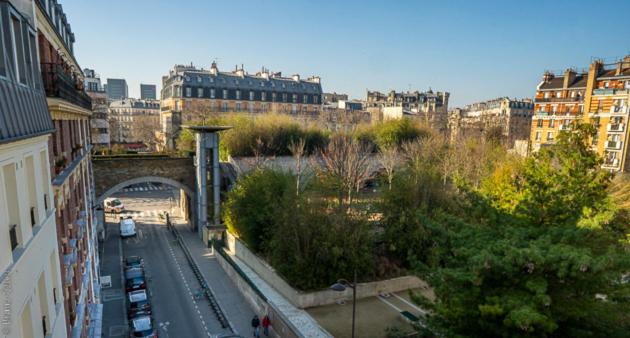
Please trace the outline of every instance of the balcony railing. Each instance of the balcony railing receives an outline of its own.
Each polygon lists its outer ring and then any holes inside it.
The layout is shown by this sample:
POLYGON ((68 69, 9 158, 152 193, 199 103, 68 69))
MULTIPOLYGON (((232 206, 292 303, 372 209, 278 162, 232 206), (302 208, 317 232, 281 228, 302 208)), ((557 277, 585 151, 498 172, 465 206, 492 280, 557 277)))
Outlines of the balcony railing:
POLYGON ((617 150, 621 149, 622 142, 620 141, 606 141, 605 146, 608 149, 612 149, 617 150))
POLYGON ((582 100, 582 97, 581 97, 575 96, 577 97, 568 97, 560 98, 556 97, 542 98, 536 98, 535 101, 538 102, 577 102, 582 100))
POLYGON ((593 95, 621 95, 630 93, 630 89, 621 89, 605 88, 601 88, 599 89, 594 89, 593 91, 593 95))
POLYGON ((88 110, 92 110, 91 98, 84 92, 78 89, 75 80, 70 75, 66 74, 62 66, 58 64, 48 63, 42 63, 41 65, 43 82, 46 93, 47 96, 60 98, 88 110))
POLYGON ((603 164, 603 166, 608 167, 618 167, 619 165, 619 159, 617 158, 605 158, 603 164))
POLYGON ((608 124, 607 129, 610 132, 620 132, 624 131, 624 125, 623 123, 620 123, 616 124, 608 124))

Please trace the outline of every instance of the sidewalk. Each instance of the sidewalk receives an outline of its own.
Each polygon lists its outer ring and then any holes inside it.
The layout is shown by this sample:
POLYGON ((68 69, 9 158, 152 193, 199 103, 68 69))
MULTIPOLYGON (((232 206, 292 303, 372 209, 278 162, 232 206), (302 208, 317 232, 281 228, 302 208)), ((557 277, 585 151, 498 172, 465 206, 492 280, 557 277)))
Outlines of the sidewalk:
POLYGON ((203 274, 215 296, 221 308, 232 325, 238 334, 248 338, 251 334, 250 322, 254 315, 254 312, 227 274, 223 270, 212 253, 209 248, 205 247, 200 239, 189 228, 179 217, 173 217, 172 222, 179 232, 199 268, 203 274))

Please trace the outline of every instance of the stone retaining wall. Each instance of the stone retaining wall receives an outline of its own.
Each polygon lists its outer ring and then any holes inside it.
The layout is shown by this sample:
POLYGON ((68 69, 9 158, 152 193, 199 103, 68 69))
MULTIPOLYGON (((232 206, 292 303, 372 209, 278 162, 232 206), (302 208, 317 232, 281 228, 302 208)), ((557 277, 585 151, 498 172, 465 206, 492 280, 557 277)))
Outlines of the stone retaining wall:
MULTIPOLYGON (((245 263, 262 279, 276 290, 296 307, 301 309, 332 304, 338 301, 351 299, 353 290, 349 289, 343 292, 334 291, 326 289, 318 291, 304 292, 295 289, 288 284, 283 278, 279 276, 271 266, 248 249, 243 242, 227 231, 226 241, 227 247, 230 252, 245 263)), ((411 289, 427 287, 425 282, 415 276, 405 276, 386 280, 365 283, 359 283, 357 287, 357 299, 376 296, 382 293, 392 293, 411 289)))

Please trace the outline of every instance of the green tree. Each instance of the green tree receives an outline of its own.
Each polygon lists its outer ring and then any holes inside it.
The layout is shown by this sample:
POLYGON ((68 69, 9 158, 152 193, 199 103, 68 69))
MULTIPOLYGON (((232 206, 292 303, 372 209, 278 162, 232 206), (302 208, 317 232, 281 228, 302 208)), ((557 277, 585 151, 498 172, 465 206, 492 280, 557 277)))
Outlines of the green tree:
POLYGON ((623 337, 630 331, 629 283, 622 283, 622 276, 630 271, 629 249, 623 238, 629 227, 626 219, 621 217, 606 194, 611 175, 601 169, 599 157, 590 148, 588 142, 594 131, 590 125, 577 125, 573 132, 560 134, 556 146, 544 149, 520 166, 500 166, 497 174, 488 178, 479 191, 469 191, 467 197, 469 205, 461 220, 448 223, 450 249, 437 271, 424 274, 434 285, 438 299, 429 323, 434 330, 448 336, 505 337, 553 336, 562 337, 608 336, 623 337))

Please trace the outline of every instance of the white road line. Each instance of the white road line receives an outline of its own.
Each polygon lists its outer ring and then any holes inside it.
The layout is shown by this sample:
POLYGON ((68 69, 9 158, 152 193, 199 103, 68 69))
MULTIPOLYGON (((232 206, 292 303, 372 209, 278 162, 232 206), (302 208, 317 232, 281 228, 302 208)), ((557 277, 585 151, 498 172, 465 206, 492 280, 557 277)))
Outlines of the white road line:
POLYGON ((398 312, 402 312, 402 310, 391 303, 385 300, 383 297, 379 296, 378 297, 380 300, 394 309, 398 312))
POLYGON ((406 304, 418 311, 424 315, 426 315, 426 311, 412 303, 394 293, 391 293, 391 295, 392 295, 406 304))

